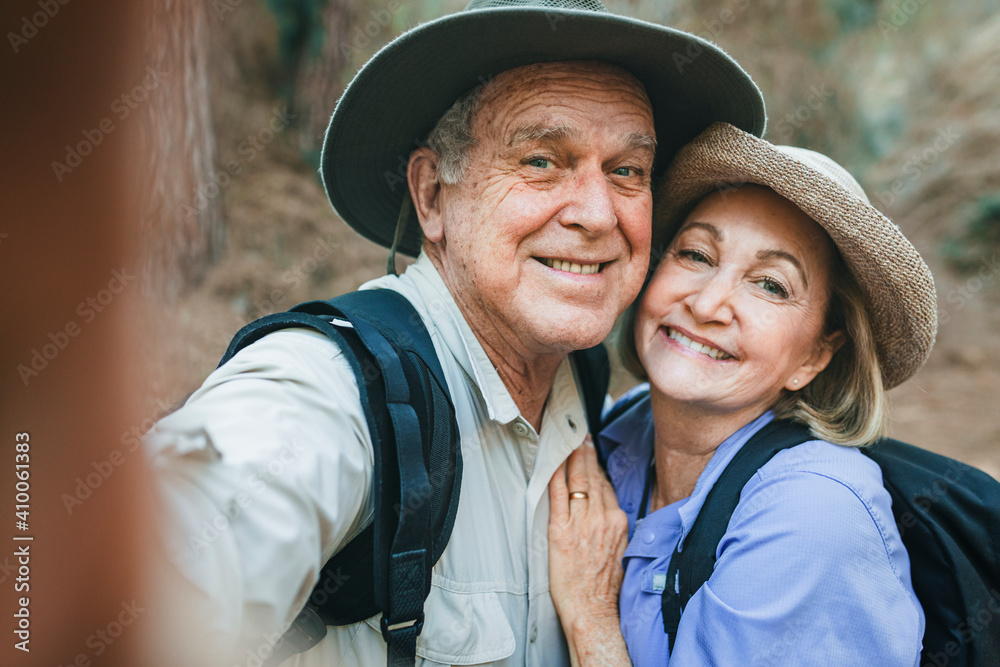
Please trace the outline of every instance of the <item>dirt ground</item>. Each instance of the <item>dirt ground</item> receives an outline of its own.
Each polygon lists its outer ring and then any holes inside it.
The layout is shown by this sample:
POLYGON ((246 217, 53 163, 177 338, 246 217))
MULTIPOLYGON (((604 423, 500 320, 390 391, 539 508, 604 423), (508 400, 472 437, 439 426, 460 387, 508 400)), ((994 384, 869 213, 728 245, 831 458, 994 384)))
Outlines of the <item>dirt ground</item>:
MULTIPOLYGON (((252 319, 313 298, 330 298, 384 273, 386 251, 359 237, 333 214, 314 172, 293 163, 277 154, 253 162, 222 194, 229 224, 228 250, 223 260, 212 269, 204 283, 172 304, 160 304, 149 313, 146 336, 158 353, 149 355, 148 415, 152 416, 191 392, 217 364, 234 332, 252 319)), ((981 278, 956 275, 927 257, 937 280, 941 305, 941 324, 937 344, 928 363, 914 378, 892 392, 893 436, 963 460, 1000 479, 1000 305, 1000 269, 987 252, 981 278)), ((618 368, 611 389, 616 397, 634 382, 618 368)), ((925 245, 918 233, 912 237, 919 249, 925 245)))

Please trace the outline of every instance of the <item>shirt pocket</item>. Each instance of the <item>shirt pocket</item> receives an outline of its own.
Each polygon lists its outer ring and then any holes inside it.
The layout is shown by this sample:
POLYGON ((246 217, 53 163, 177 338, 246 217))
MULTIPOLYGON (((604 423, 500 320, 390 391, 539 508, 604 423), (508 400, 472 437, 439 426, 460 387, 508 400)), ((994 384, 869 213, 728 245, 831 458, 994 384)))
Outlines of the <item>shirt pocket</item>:
MULTIPOLYGON (((497 594, 492 591, 470 592, 456 592, 433 585, 425 604, 425 623, 417 641, 416 653, 418 657, 417 664, 429 667, 436 665, 471 665, 501 660, 513 654, 515 647, 514 634, 500 604, 497 594)), ((380 615, 367 620, 368 624, 377 630, 380 626, 380 615)))

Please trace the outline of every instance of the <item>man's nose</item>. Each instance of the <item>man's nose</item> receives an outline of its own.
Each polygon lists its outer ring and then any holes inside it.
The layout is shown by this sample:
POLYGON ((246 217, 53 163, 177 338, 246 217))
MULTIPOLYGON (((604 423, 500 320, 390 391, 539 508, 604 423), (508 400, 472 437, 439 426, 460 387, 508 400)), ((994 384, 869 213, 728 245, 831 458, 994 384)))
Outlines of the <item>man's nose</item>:
POLYGON ((606 173, 601 165, 586 165, 580 169, 573 179, 572 186, 567 194, 569 200, 559 215, 559 222, 565 226, 577 226, 593 234, 602 234, 614 228, 618 222, 613 199, 614 194, 606 173))

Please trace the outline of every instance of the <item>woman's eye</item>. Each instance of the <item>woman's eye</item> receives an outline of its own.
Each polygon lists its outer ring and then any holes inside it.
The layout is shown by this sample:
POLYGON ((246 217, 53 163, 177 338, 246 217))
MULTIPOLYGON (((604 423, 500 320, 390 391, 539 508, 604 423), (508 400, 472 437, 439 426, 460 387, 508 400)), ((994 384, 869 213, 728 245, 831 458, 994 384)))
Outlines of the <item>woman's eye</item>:
POLYGON ((527 163, 531 166, 544 169, 550 166, 551 162, 544 158, 536 157, 530 159, 527 163))
POLYGON ((769 293, 783 298, 787 298, 788 294, 784 287, 777 282, 769 278, 763 278, 756 281, 756 284, 769 293))
POLYGON ((708 263, 708 259, 705 255, 698 251, 694 250, 682 250, 678 252, 679 256, 683 258, 689 259, 696 262, 703 263, 708 263))

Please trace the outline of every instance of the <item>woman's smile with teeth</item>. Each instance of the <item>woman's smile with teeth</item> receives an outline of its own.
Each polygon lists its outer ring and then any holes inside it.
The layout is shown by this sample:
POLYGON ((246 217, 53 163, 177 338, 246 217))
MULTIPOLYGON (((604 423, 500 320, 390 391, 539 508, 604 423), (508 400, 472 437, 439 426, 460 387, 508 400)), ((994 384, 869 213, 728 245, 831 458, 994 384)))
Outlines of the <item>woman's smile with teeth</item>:
POLYGON ((706 355, 714 359, 723 360, 730 359, 731 355, 715 348, 693 341, 685 335, 670 328, 667 328, 669 338, 695 351, 706 355))
POLYGON ((600 263, 592 264, 582 264, 548 258, 539 258, 540 261, 551 268, 562 271, 578 274, 587 275, 599 272, 600 268, 600 263))

